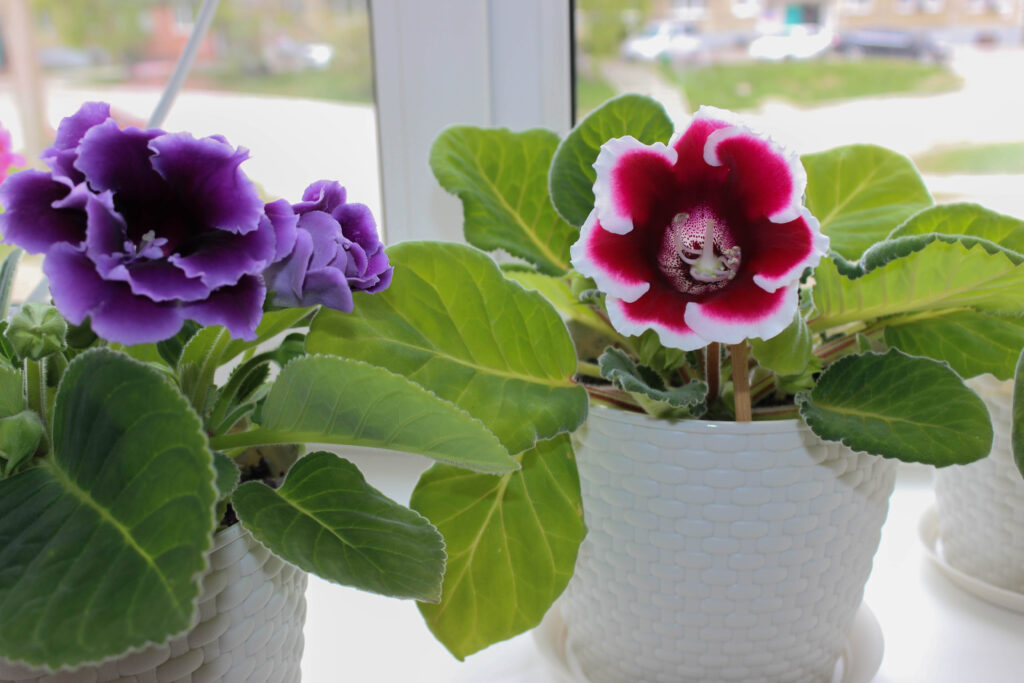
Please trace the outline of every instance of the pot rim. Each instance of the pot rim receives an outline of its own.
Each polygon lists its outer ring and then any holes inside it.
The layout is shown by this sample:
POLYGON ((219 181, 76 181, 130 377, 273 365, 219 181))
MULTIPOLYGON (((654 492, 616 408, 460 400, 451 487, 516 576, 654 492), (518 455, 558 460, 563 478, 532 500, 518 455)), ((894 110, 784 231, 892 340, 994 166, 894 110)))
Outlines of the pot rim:
POLYGON ((591 403, 589 410, 588 419, 598 415, 601 419, 654 429, 670 431, 706 434, 755 435, 760 434, 768 435, 772 434, 812 432, 803 420, 794 418, 748 422, 722 421, 713 421, 694 419, 669 420, 655 417, 645 413, 637 413, 599 404, 591 403))

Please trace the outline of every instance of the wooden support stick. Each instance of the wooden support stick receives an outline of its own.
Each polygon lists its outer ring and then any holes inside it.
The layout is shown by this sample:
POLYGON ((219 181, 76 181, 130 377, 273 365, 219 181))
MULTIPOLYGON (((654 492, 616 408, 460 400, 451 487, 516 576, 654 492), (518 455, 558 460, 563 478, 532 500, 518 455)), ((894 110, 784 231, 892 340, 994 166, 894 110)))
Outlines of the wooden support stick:
POLYGON ((752 420, 751 396, 750 392, 748 362, 748 351, 746 341, 739 344, 729 346, 732 363, 732 371, 734 394, 735 415, 736 422, 748 422, 752 420))
POLYGON ((705 360, 705 380, 708 386, 707 401, 709 406, 718 397, 720 386, 720 344, 717 342, 710 342, 704 350, 705 360))

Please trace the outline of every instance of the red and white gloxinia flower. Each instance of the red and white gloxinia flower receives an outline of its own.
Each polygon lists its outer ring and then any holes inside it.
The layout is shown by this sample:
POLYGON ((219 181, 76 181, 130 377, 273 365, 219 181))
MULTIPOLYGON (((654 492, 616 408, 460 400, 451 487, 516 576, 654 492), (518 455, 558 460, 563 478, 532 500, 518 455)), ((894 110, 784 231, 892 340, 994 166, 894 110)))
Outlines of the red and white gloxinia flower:
POLYGON ((798 157, 742 125, 731 112, 703 106, 686 129, 668 144, 646 145, 629 136, 605 142, 596 160, 595 205, 570 253, 575 270, 593 279, 606 298, 610 322, 622 334, 638 335, 650 328, 657 332, 663 345, 686 350, 701 348, 712 342, 736 344, 747 338, 773 338, 792 322, 798 303, 797 285, 804 268, 816 266, 828 249, 828 238, 820 233, 819 223, 801 203, 807 179, 798 157))

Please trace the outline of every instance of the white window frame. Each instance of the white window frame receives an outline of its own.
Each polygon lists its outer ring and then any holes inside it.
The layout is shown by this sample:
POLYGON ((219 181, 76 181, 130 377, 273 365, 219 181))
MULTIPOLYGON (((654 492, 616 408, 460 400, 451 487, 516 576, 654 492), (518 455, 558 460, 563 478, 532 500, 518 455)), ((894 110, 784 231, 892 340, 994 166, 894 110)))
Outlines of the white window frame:
POLYGON ((429 168, 429 151, 434 140, 445 127, 455 124, 506 127, 515 130, 542 127, 564 134, 572 125, 570 0, 369 0, 376 87, 384 235, 388 244, 411 239, 463 240, 461 204, 439 187, 429 168))

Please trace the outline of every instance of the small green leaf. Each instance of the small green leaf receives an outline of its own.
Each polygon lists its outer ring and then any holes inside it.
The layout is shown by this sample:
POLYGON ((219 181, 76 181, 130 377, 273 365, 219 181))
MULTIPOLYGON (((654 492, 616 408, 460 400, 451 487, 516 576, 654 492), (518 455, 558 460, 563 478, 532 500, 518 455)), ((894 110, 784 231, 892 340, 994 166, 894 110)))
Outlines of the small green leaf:
POLYGON ((42 422, 37 413, 30 410, 25 410, 17 414, 0 418, 0 474, 13 472, 21 463, 34 454, 43 437, 44 429, 42 422))
POLYGON ((223 453, 217 452, 213 452, 213 463, 216 474, 215 484, 220 500, 232 495, 239 483, 240 477, 240 472, 238 467, 233 460, 223 453))
POLYGON ((72 360, 59 387, 53 418, 53 455, 31 468, 0 482, 0 623, 0 657, 54 669, 107 659, 181 633, 195 624, 195 605, 215 524, 213 511, 216 499, 212 461, 199 418, 165 375, 118 352, 95 348, 72 360))
POLYGON ((551 165, 549 180, 552 201, 556 210, 568 223, 578 228, 582 226, 594 206, 593 187, 597 172, 592 168, 602 145, 609 140, 629 135, 646 144, 657 142, 667 143, 674 132, 674 125, 661 104, 647 97, 634 94, 627 94, 608 101, 592 112, 571 131, 558 147, 551 165))
POLYGON ((281 310, 265 312, 256 330, 256 339, 250 340, 232 339, 225 350, 223 362, 227 362, 248 349, 257 347, 277 335, 289 329, 299 326, 309 321, 305 320, 315 311, 316 307, 306 308, 289 308, 281 310))
POLYGON ((19 413, 26 408, 24 397, 22 374, 14 369, 0 366, 0 417, 5 417, 19 413))
POLYGON ((893 349, 884 354, 870 353, 843 357, 825 371, 812 391, 796 396, 800 413, 814 432, 825 440, 841 442, 852 449, 909 462, 922 462, 939 467, 972 462, 988 455, 993 437, 991 421, 986 406, 946 364, 926 358, 914 357, 893 349))
POLYGON ((931 207, 914 215, 895 229, 888 237, 893 238, 910 235, 919 235, 931 233, 941 233, 949 235, 968 235, 985 239, 1020 254, 1024 254, 1024 221, 998 213, 976 204, 966 203, 958 203, 931 207))
POLYGON ((1019 470, 1024 476, 1024 349, 1022 349, 1017 365, 1015 373, 1012 408, 1011 442, 1014 459, 1019 470))
POLYGON ((578 477, 569 437, 562 435, 520 455, 522 470, 502 477, 479 475, 438 464, 423 474, 412 496, 411 506, 433 521, 446 539, 448 563, 440 605, 418 605, 430 630, 459 660, 490 645, 535 627, 567 584, 574 570, 579 545, 585 534, 578 477))
POLYGON ((8 310, 13 282, 19 260, 23 253, 21 249, 15 248, 5 255, 1 264, 0 262, 0 322, 7 319, 8 310))
POLYGON ((958 374, 967 379, 988 372, 1003 380, 1012 379, 1019 351, 1024 345, 1024 318, 1016 316, 1003 316, 965 309, 946 312, 935 315, 914 315, 888 320, 884 332, 886 345, 898 348, 910 354, 924 356, 949 363, 958 374))
POLYGON ((304 570, 336 583, 390 596, 435 601, 439 600, 445 561, 444 541, 434 526, 419 514, 394 502, 369 485, 354 463, 322 450, 303 457, 292 468, 280 489, 275 490, 259 482, 246 482, 234 494, 233 503, 240 520, 253 536, 280 557, 304 570))
POLYGON ((215 373, 218 367, 227 360, 225 352, 231 341, 230 333, 223 326, 209 326, 201 329, 189 339, 180 355, 177 370, 182 392, 189 398, 197 412, 204 415, 210 403, 215 373))
POLYGON ((681 387, 673 388, 666 387, 663 379, 647 367, 638 365, 626 352, 610 346, 598 359, 602 377, 608 380, 616 387, 630 393, 648 413, 663 419, 676 419, 699 416, 705 413, 708 387, 704 382, 695 380, 681 387))
POLYGON ((852 145, 803 156, 802 160, 808 175, 806 196, 808 209, 820 220, 822 232, 830 237, 831 248, 849 260, 857 260, 868 247, 886 237, 893 229, 915 213, 933 204, 932 199, 913 163, 904 156, 884 148, 870 145, 852 145))
POLYGON ((190 320, 186 320, 177 334, 167 339, 154 344, 156 350, 159 355, 170 367, 175 368, 177 367, 186 344, 201 328, 197 323, 190 320))
POLYGON ((358 445, 417 453, 461 467, 492 473, 504 473, 517 469, 517 464, 494 436, 479 420, 407 379, 382 368, 358 361, 331 356, 307 356, 292 361, 281 372, 263 405, 260 427, 254 430, 212 437, 211 444, 218 450, 255 445, 281 443, 325 443, 358 445))
POLYGON ((810 329, 817 331, 852 322, 868 320, 890 315, 967 308, 1007 315, 1019 315, 1021 308, 1021 293, 1024 289, 1024 264, 1015 264, 1006 253, 990 253, 980 244, 968 246, 959 242, 947 242, 936 238, 920 250, 888 262, 855 279, 840 275, 831 259, 823 259, 815 271, 814 303, 818 315, 809 321, 810 329))
POLYGON ((587 392, 571 380, 578 364, 570 337, 557 312, 537 292, 529 292, 506 278, 486 254, 467 246, 447 243, 403 242, 387 250, 396 273, 389 289, 372 295, 357 295, 355 310, 350 315, 324 309, 316 316, 307 339, 307 350, 360 359, 408 378, 481 420, 512 454, 531 448, 537 441, 576 429, 586 417, 587 392))
POLYGON ((799 312, 795 315, 793 323, 779 334, 768 340, 750 339, 752 352, 758 363, 780 375, 796 375, 802 373, 809 366, 813 359, 813 343, 812 334, 799 312))
POLYGON ((569 247, 578 237, 578 230, 569 225, 555 212, 549 198, 547 173, 558 142, 558 136, 550 131, 538 129, 517 133, 504 129, 484 129, 466 126, 446 128, 435 141, 430 153, 430 165, 441 186, 462 200, 464 211, 464 234, 469 243, 488 251, 502 249, 533 264, 542 272, 553 275, 563 274, 569 269, 569 247))

